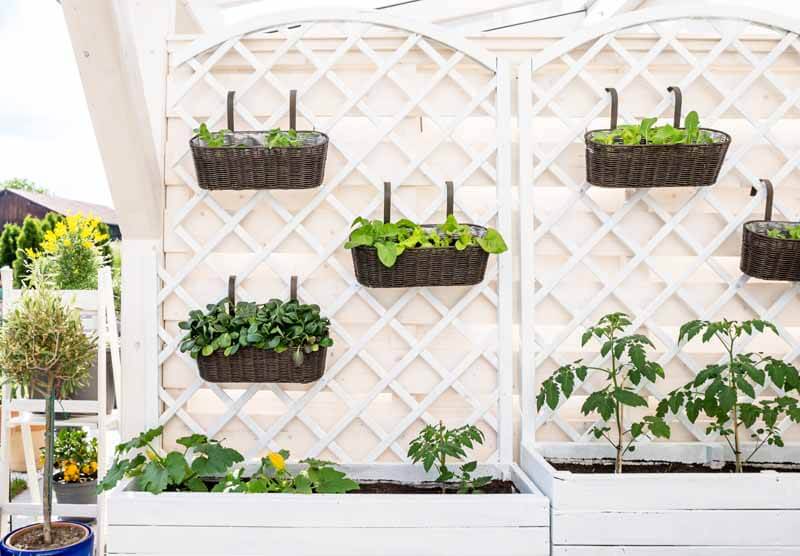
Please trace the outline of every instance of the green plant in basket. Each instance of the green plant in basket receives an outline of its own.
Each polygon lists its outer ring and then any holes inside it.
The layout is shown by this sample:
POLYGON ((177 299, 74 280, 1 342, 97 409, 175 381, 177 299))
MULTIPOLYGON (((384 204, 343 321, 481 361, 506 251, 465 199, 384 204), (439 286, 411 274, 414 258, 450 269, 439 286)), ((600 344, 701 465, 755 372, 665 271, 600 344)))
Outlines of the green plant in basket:
POLYGON ((615 472, 621 474, 624 455, 635 450, 635 442, 646 436, 669 438, 671 429, 660 416, 648 415, 626 428, 624 417, 625 408, 648 407, 647 400, 636 392, 636 387, 645 379, 653 383, 664 376, 664 370, 659 364, 647 359, 646 349, 655 347, 647 337, 639 334, 624 336, 624 330, 632 324, 629 317, 622 313, 612 313, 601 318, 596 325, 587 329, 581 340, 582 347, 587 345, 593 338, 601 342, 600 356, 610 358, 608 367, 594 367, 583 364, 581 359, 561 367, 542 383, 537 399, 537 408, 541 409, 545 405, 556 410, 562 397, 567 400, 574 392, 577 381, 585 381, 590 371, 596 371, 604 374, 605 384, 587 397, 580 410, 585 416, 597 411, 606 423, 613 418, 614 431, 608 425, 594 426, 591 431, 596 439, 605 438, 614 448, 616 453, 615 472))
POLYGON ((676 128, 669 124, 661 126, 656 126, 657 118, 645 118, 637 125, 622 125, 610 131, 600 131, 592 133, 591 140, 598 143, 609 145, 617 144, 630 145, 645 145, 710 144, 714 142, 711 134, 700 128, 698 115, 695 110, 686 115, 684 122, 684 128, 676 128))
POLYGON ((471 449, 476 445, 483 444, 485 437, 483 432, 473 425, 467 425, 454 429, 449 429, 441 422, 437 425, 427 425, 409 445, 408 456, 414 464, 421 462, 427 473, 435 464, 439 474, 436 481, 442 483, 442 493, 446 492, 448 482, 455 480, 458 485, 458 493, 471 493, 478 492, 492 481, 492 476, 471 477, 477 468, 477 462, 473 461, 460 465, 457 471, 452 471, 447 465, 447 458, 451 457, 459 459, 466 459, 466 449, 471 449))
POLYGON ((767 236, 771 238, 777 239, 781 239, 800 240, 800 225, 794 225, 789 227, 781 228, 774 228, 767 231, 767 236))
POLYGON ((404 218, 394 223, 386 223, 380 220, 371 220, 361 217, 355 219, 353 226, 357 226, 350 234, 349 241, 345 243, 345 249, 351 249, 362 246, 375 248, 379 259, 384 266, 393 267, 398 257, 407 249, 442 248, 453 247, 460 252, 469 247, 478 246, 488 253, 495 254, 504 253, 508 248, 502 236, 497 230, 489 228, 483 236, 477 235, 469 225, 458 223, 453 215, 448 215, 445 223, 436 226, 424 227, 404 218))
POLYGON ((285 301, 273 299, 264 304, 237 302, 232 315, 229 299, 223 299, 217 303, 207 305, 206 311, 194 310, 189 313, 189 319, 179 323, 179 327, 187 332, 180 345, 181 351, 187 352, 194 358, 210 355, 221 350, 225 356, 235 355, 240 348, 251 347, 280 353, 292 349, 292 356, 297 366, 303 363, 304 355, 334 345, 329 333, 330 320, 320 315, 320 306, 300 303, 296 300, 285 301))
POLYGON ((291 129, 286 131, 277 128, 269 131, 265 134, 264 139, 265 146, 269 148, 295 148, 302 145, 302 140, 296 130, 291 129))
POLYGON ((225 136, 231 132, 229 130, 225 129, 214 132, 210 131, 206 124, 207 123, 201 123, 199 128, 195 129, 194 131, 207 147, 217 148, 225 146, 225 136))
POLYGON ((310 458, 300 461, 306 468, 296 473, 290 472, 285 461, 289 458, 289 452, 283 449, 278 452, 270 452, 263 458, 259 467, 251 477, 245 477, 244 468, 231 473, 213 487, 213 492, 266 493, 284 493, 307 494, 317 493, 330 494, 341 494, 360 489, 359 484, 351 479, 347 478, 346 474, 336 469, 332 462, 310 458))
POLYGON ((669 412, 677 414, 682 408, 690 422, 694 423, 702 412, 711 419, 706 429, 706 434, 718 433, 726 442, 734 455, 736 472, 742 472, 743 468, 764 445, 784 447, 779 421, 786 418, 796 423, 800 423, 800 401, 789 394, 800 391, 800 375, 795 367, 781 360, 755 353, 738 353, 737 345, 744 337, 770 330, 777 335, 778 331, 774 324, 758 319, 738 322, 725 320, 714 322, 697 320, 686 323, 680 328, 679 341, 687 342, 700 335, 703 343, 717 340, 725 350, 724 362, 709 365, 699 372, 694 379, 682 387, 673 391, 659 403, 657 416, 664 418, 669 412), (758 423, 758 427, 751 435, 755 443, 749 455, 745 458, 741 433, 758 423), (757 394, 756 388, 765 386, 768 380, 784 394, 771 397, 757 394))

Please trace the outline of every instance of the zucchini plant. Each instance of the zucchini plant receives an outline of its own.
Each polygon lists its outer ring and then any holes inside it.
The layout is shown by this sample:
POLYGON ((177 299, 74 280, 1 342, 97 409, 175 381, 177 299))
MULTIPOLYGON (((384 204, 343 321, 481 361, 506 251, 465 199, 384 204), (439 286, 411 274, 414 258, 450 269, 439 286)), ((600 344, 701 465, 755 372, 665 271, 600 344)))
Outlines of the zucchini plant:
POLYGON ((448 215, 445 223, 435 226, 422 226, 407 219, 402 219, 394 223, 385 223, 380 220, 369 220, 360 216, 354 220, 353 227, 357 226, 350 234, 349 241, 345 243, 345 249, 351 249, 362 246, 376 248, 378 257, 382 264, 387 267, 393 267, 398 257, 407 249, 432 248, 455 248, 458 252, 473 246, 478 246, 488 253, 497 254, 506 252, 507 246, 502 236, 497 230, 489 228, 483 236, 476 235, 469 225, 458 223, 453 215, 448 215))
POLYGON ((273 299, 263 305, 250 302, 237 302, 232 315, 230 309, 230 301, 226 298, 215 304, 207 304, 206 311, 194 310, 189 313, 189 319, 179 323, 179 327, 187 332, 180 345, 181 351, 187 352, 195 359, 201 356, 208 356, 217 351, 222 351, 225 357, 233 355, 241 348, 250 347, 280 353, 291 349, 294 362, 298 365, 302 364, 305 355, 333 345, 333 340, 329 334, 330 320, 321 316, 319 306, 300 303, 296 300, 285 301, 273 299))
POLYGON ((669 124, 661 126, 656 126, 657 118, 645 118, 639 124, 623 125, 609 131, 597 131, 592 134, 591 140, 598 143, 609 145, 615 144, 632 145, 645 145, 708 144, 713 143, 713 138, 710 133, 700 128, 698 115, 695 110, 686 115, 683 128, 676 128, 669 124))
POLYGON ((537 408, 541 409, 545 404, 553 410, 557 408, 561 399, 568 399, 575 391, 577 381, 585 381, 591 371, 602 373, 606 383, 587 397, 580 410, 585 416, 597 411, 606 423, 613 418, 613 429, 606 424, 592 427, 591 432, 595 438, 607 440, 615 449, 615 473, 622 473, 624 455, 635 450, 635 442, 643 437, 670 438, 670 428, 661 416, 649 415, 627 426, 625 419, 625 408, 648 407, 647 399, 638 394, 636 388, 644 380, 654 383, 660 378, 664 378, 664 369, 656 362, 648 360, 645 349, 655 347, 647 337, 639 334, 623 335, 624 330, 632 324, 629 317, 623 313, 613 313, 604 316, 582 335, 581 346, 585 347, 593 338, 601 342, 600 355, 610 360, 607 367, 586 366, 581 359, 561 367, 542 383, 540 391, 537 396, 537 408))
POLYGON ((706 434, 716 433, 724 439, 733 453, 736 472, 742 472, 744 467, 764 445, 783 447, 779 422, 786 417, 796 423, 800 422, 800 402, 789 394, 793 391, 800 392, 800 375, 795 367, 781 360, 755 353, 740 353, 736 345, 747 336, 769 330, 777 335, 778 331, 774 324, 760 319, 743 321, 710 321, 694 320, 683 325, 679 332, 679 340, 688 342, 700 335, 703 344, 716 339, 725 349, 724 361, 709 365, 700 371, 692 381, 670 393, 658 405, 657 414, 661 419, 670 413, 677 414, 682 408, 690 422, 695 423, 702 412, 711 420, 706 429, 706 434), (758 423, 758 427, 752 434, 754 445, 746 459, 743 453, 742 432, 758 423), (765 386, 768 378, 782 395, 762 398, 755 388, 765 386))
POLYGON ((467 425, 454 429, 449 429, 441 422, 436 425, 426 425, 410 443, 408 451, 408 456, 414 464, 422 462, 424 468, 427 473, 435 464, 439 474, 436 481, 441 483, 441 493, 446 493, 447 483, 455 480, 458 485, 458 493, 473 493, 478 492, 492 481, 492 476, 471 477, 477 468, 477 462, 473 461, 461 464, 456 471, 452 471, 447 465, 447 456, 459 459, 466 459, 466 449, 471 449, 476 445, 482 445, 485 439, 484 433, 473 425, 467 425))

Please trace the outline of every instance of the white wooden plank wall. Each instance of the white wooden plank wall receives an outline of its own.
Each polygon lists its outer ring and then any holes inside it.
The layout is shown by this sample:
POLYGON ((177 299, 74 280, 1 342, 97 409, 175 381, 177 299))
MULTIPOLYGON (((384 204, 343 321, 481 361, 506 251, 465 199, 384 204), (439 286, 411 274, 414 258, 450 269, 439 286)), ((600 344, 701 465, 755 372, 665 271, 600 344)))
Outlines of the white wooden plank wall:
MULTIPOLYGON (((488 434, 478 458, 498 460, 499 395, 498 314, 497 257, 492 258, 484 287, 411 290, 368 290, 355 286, 350 253, 342 248, 354 216, 381 216, 383 180, 395 182, 393 216, 438 223, 444 216, 444 180, 456 182, 456 215, 460 220, 498 227, 498 163, 496 122, 498 81, 494 70, 421 36, 358 24, 325 24, 227 42, 177 67, 170 63, 167 98, 166 189, 163 284, 159 299, 163 315, 160 390, 160 421, 166 425, 166 444, 191 431, 208 432, 252 456, 280 447, 292 450, 293 457, 320 456, 343 461, 401 461, 409 441, 425 422, 474 422, 488 434), (191 359, 178 352, 179 323, 190 309, 223 298, 228 274, 238 274, 239 298, 264 301, 272 297, 287 297, 289 276, 299 274, 301 300, 319 304, 333 322, 334 348, 329 350, 327 375, 318 385, 268 385, 220 387, 202 382, 191 359), (237 130, 288 127, 288 89, 299 88, 298 127, 322 129, 331 136, 325 183, 321 189, 295 192, 205 192, 197 188, 188 142, 198 122, 207 121, 212 128, 225 127, 225 91, 237 89, 237 130), (303 39, 306 32, 325 39, 303 39)), ((181 38, 169 43, 171 60, 187 43, 181 38)))
MULTIPOLYGON (((528 312, 527 356, 522 362, 522 375, 536 378, 526 384, 530 405, 541 381, 561 365, 581 357, 591 361, 599 355, 580 351, 580 336, 585 327, 610 311, 626 311, 658 346, 655 355, 667 370, 667 380, 644 389, 654 405, 665 392, 687 382, 700 368, 722 357, 718 345, 694 342, 677 353, 678 327, 694 318, 767 319, 777 323, 783 337, 766 336, 741 347, 768 353, 800 365, 800 286, 749 279, 738 271, 742 222, 763 217, 764 195, 752 200, 748 190, 760 178, 770 178, 776 186, 776 220, 800 220, 800 47, 797 34, 753 25, 743 21, 709 20, 676 20, 624 29, 534 57, 533 71, 521 78, 520 109, 529 124, 530 141, 523 145, 521 172, 533 208, 520 216, 525 244, 521 289, 529 292, 522 310, 528 312), (655 114, 670 122, 673 106, 670 84, 683 87, 684 111, 697 110, 704 126, 728 131, 734 139, 717 185, 712 188, 643 191, 591 189, 585 182, 583 134, 586 130, 608 127, 609 103, 604 87, 615 86, 620 92, 620 121, 631 122, 655 114)), ((598 384, 591 377, 578 394, 554 413, 544 409, 525 434, 547 441, 586 442, 594 421, 579 414, 582 401, 598 384)), ((684 418, 674 424, 672 440, 682 442, 706 439, 704 423, 693 426, 684 418)), ((800 440, 800 430, 784 422, 786 440, 800 440)))

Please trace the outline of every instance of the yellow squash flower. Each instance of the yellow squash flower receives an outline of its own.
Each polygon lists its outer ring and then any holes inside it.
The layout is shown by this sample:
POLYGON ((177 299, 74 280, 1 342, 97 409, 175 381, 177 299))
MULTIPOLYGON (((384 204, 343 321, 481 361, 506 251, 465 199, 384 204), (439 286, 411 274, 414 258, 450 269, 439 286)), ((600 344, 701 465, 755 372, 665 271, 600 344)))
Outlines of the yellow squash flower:
POLYGON ((281 471, 285 470, 286 464, 285 460, 281 454, 274 452, 270 452, 266 455, 268 459, 272 465, 277 471, 281 471))

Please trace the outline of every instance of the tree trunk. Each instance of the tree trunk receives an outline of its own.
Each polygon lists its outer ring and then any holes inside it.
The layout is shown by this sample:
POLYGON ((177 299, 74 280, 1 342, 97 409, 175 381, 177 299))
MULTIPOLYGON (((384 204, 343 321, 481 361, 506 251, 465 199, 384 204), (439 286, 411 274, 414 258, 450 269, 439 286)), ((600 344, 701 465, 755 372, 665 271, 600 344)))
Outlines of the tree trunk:
POLYGON ((44 542, 48 545, 52 543, 52 488, 54 460, 54 422, 55 388, 54 379, 51 377, 48 382, 47 398, 46 403, 45 460, 43 472, 43 530, 44 542))

